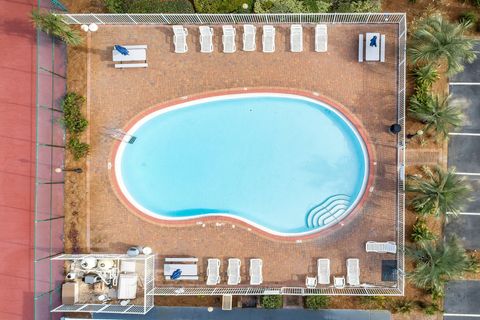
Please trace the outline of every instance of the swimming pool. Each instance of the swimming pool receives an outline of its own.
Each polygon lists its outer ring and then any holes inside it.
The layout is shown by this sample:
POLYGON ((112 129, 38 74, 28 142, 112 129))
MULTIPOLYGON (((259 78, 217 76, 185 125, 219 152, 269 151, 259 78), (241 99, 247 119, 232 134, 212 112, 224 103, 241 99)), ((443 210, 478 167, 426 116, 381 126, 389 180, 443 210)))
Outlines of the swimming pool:
POLYGON ((297 237, 312 234, 338 223, 352 212, 364 194, 369 174, 369 156, 364 140, 357 129, 346 116, 333 107, 318 100, 299 95, 261 92, 256 93, 228 94, 190 101, 152 111, 137 121, 128 129, 128 133, 136 137, 134 144, 121 143, 115 153, 115 180, 124 197, 136 211, 163 222, 195 221, 214 216, 233 218, 272 235, 288 237, 297 237))

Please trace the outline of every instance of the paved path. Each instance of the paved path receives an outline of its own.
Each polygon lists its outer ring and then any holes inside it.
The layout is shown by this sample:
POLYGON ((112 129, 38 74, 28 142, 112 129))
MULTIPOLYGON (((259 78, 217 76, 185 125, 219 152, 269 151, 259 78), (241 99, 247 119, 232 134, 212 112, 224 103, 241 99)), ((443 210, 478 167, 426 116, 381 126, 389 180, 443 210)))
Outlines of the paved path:
MULTIPOLYGON (((150 311, 147 315, 141 318, 143 320, 151 320, 155 319, 170 320, 244 320, 290 320, 294 319, 313 320, 391 320, 391 313, 387 311, 342 310, 324 310, 314 311, 299 309, 294 310, 290 309, 270 310, 250 308, 246 309, 234 309, 231 311, 224 311, 215 308, 213 312, 208 312, 206 308, 186 307, 182 308, 170 307, 156 307, 150 311)), ((131 316, 124 315, 108 314, 102 315, 98 314, 94 314, 94 319, 105 319, 128 320, 139 319, 139 316, 129 315, 131 316)))
MULTIPOLYGON (((450 221, 446 226, 445 231, 447 235, 456 234, 466 247, 471 250, 480 249, 480 127, 480 58, 470 65, 466 65, 465 71, 451 79, 449 89, 453 99, 462 103, 465 107, 465 123, 457 132, 450 134, 448 161, 448 167, 456 167, 457 173, 466 177, 471 183, 474 190, 473 194, 474 200, 465 207, 459 217, 450 221)), ((461 320, 480 319, 480 281, 450 281, 446 288, 444 320, 461 320)), ((480 52, 480 42, 475 49, 480 52)))

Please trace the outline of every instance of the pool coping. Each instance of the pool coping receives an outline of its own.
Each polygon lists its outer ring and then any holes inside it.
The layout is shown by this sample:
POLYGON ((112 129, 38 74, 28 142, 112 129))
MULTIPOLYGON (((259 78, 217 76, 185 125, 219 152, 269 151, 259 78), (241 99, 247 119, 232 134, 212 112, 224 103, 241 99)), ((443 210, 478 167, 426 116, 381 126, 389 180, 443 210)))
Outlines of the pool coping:
MULTIPOLYGON (((288 242, 300 242, 304 240, 310 240, 330 234, 347 224, 356 216, 367 200, 374 181, 375 171, 375 153, 369 135, 359 119, 349 110, 339 103, 323 96, 316 92, 287 88, 257 88, 241 88, 211 91, 203 93, 182 97, 157 104, 139 113, 131 119, 128 122, 122 129, 127 132, 139 121, 148 115, 159 110, 179 104, 206 98, 217 97, 224 95, 262 93, 285 94, 296 95, 318 101, 333 108, 346 118, 354 126, 364 143, 368 158, 368 174, 362 196, 358 200, 356 206, 342 219, 337 223, 324 229, 320 229, 304 235, 298 235, 286 236, 271 233, 259 227, 252 223, 226 215, 216 215, 200 217, 194 217, 190 219, 174 220, 170 220, 152 217, 139 209, 127 198, 122 190, 115 173, 115 168, 109 171, 109 178, 115 194, 122 204, 137 216, 146 221, 161 225, 189 226, 201 223, 217 221, 228 221, 241 226, 250 231, 253 230, 258 234, 267 238, 277 240, 282 240, 288 242)), ((110 165, 115 165, 115 158, 122 141, 116 140, 113 145, 109 157, 110 165)))

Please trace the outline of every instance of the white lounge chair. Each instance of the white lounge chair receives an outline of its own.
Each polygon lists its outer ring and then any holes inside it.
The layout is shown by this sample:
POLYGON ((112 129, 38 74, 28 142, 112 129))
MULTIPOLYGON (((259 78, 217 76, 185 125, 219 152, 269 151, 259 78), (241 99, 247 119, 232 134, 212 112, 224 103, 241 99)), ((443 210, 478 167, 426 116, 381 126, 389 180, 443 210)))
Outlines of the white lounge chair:
POLYGON ((262 44, 263 48, 263 52, 267 53, 271 53, 275 52, 275 29, 273 26, 269 25, 264 25, 263 27, 262 44))
POLYGON ((290 30, 290 47, 292 52, 302 52, 303 50, 303 29, 301 25, 297 24, 292 24, 290 30))
POLYGON ((207 280, 206 284, 209 285, 216 285, 220 283, 220 260, 218 259, 208 259, 207 272, 207 280))
POLYGON ((350 285, 355 286, 359 286, 360 284, 360 278, 359 259, 347 259, 347 283, 350 285))
POLYGON ((227 273, 228 277, 227 284, 230 285, 236 285, 240 283, 241 281, 241 277, 240 273, 241 263, 240 259, 235 258, 231 258, 229 259, 228 260, 228 266, 227 273))
POLYGON ((397 251, 397 247, 395 242, 394 241, 382 242, 368 241, 366 244, 366 252, 385 253, 391 253, 395 254, 397 251))
POLYGON ((323 24, 317 24, 315 28, 315 51, 318 52, 326 52, 328 47, 328 39, 327 26, 323 24))
POLYGON ((253 25, 244 25, 243 28, 243 50, 246 51, 255 51, 256 47, 256 27, 253 25))
POLYGON ((185 53, 188 51, 188 47, 186 41, 188 33, 188 30, 182 26, 175 25, 177 26, 173 26, 173 30, 174 34, 173 38, 175 50, 175 53, 185 53))
POLYGON ((213 28, 206 26, 200 26, 199 28, 200 34, 200 38, 201 52, 204 53, 209 53, 213 52, 213 28))
POLYGON ((236 50, 236 45, 235 40, 236 36, 236 32, 235 28, 231 25, 226 25, 222 27, 223 33, 222 37, 223 49, 224 53, 234 53, 236 50))
POLYGON ((318 259, 317 262, 317 269, 318 283, 321 284, 330 284, 330 260, 328 259, 318 259))
POLYGON ((306 287, 309 288, 315 288, 317 285, 317 278, 315 277, 306 277, 306 287))
POLYGON ((343 277, 334 277, 334 287, 340 289, 341 289, 345 287, 345 278, 343 277))
POLYGON ((250 276, 250 284, 253 285, 258 285, 262 284, 263 281, 262 270, 263 263, 261 259, 250 259, 250 268, 249 272, 250 276))

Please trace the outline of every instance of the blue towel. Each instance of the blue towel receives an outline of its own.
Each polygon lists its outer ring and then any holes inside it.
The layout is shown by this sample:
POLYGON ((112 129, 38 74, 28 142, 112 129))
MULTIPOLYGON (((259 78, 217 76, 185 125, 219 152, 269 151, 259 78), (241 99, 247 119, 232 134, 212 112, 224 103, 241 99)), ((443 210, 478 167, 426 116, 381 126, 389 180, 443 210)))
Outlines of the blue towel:
POLYGON ((373 36, 371 40, 370 41, 370 47, 377 47, 377 36, 373 36))
POLYGON ((114 49, 120 53, 120 54, 125 55, 129 55, 129 50, 126 48, 122 46, 118 45, 114 45, 114 49))
POLYGON ((176 269, 172 274, 170 278, 173 280, 177 280, 181 276, 182 272, 180 269, 176 269))

